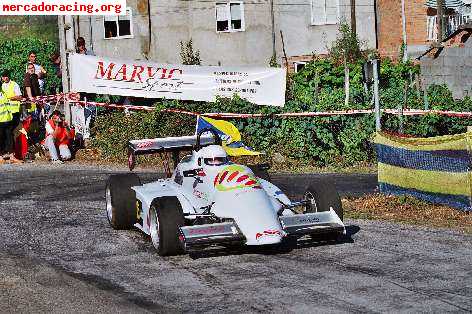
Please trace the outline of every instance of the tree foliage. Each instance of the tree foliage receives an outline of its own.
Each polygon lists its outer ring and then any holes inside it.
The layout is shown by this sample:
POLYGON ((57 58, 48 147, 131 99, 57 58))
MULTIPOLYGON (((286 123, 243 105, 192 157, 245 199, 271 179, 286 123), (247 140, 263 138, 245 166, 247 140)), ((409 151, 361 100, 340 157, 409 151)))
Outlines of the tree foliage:
POLYGON ((355 32, 352 31, 349 24, 345 22, 342 22, 339 27, 339 31, 338 35, 336 39, 329 50, 329 54, 336 64, 340 64, 345 62, 350 63, 355 63, 366 58, 361 48, 366 44, 360 40, 355 32))
POLYGON ((185 42, 180 41, 180 55, 182 63, 182 64, 187 65, 200 65, 201 63, 200 54, 199 50, 194 50, 192 38, 189 41, 185 42))

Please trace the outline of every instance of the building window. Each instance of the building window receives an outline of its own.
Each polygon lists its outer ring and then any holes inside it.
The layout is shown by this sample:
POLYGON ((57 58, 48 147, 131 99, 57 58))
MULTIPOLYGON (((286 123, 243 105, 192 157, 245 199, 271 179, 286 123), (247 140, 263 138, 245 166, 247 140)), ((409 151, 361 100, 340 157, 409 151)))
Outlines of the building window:
POLYGON ((311 25, 320 25, 337 24, 339 21, 339 0, 311 0, 311 25))
POLYGON ((216 3, 216 32, 231 32, 244 31, 245 27, 244 20, 244 10, 243 3, 239 1, 235 2, 232 1, 223 3, 220 2, 216 3))
POLYGON ((293 63, 294 67, 294 72, 297 73, 303 69, 307 63, 307 62, 298 61, 293 63))
POLYGON ((427 16, 427 40, 432 41, 433 41, 437 40, 437 36, 438 32, 437 31, 437 27, 436 16, 427 16))
POLYGON ((126 15, 120 16, 104 16, 104 39, 113 39, 132 38, 133 34, 132 13, 130 8, 126 10, 126 15))

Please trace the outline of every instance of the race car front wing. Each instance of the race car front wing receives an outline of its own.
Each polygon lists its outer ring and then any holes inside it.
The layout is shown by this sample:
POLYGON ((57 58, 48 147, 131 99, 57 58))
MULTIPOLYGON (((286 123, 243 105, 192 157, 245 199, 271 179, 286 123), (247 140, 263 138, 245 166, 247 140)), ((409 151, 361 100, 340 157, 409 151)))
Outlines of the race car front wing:
POLYGON ((310 235, 328 233, 340 233, 344 234, 346 233, 344 224, 331 207, 329 211, 301 214, 282 216, 279 217, 283 229, 288 236, 302 235, 310 235))
MULTIPOLYGON (((246 239, 235 222, 218 223, 189 226, 184 226, 180 227, 180 238, 186 250, 214 245, 225 244, 229 243, 236 244, 244 244, 246 239)), ((343 223, 331 207, 329 211, 282 216, 278 217, 283 230, 286 236, 298 236, 331 233, 345 234, 345 227, 343 223)))

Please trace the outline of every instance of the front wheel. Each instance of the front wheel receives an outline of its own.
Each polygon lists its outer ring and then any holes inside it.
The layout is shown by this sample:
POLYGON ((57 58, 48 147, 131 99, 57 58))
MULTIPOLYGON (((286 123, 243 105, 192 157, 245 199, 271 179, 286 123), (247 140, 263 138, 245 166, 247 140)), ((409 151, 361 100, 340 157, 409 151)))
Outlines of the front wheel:
POLYGON ((180 232, 180 227, 184 225, 184 218, 182 209, 180 203, 176 197, 164 197, 153 202, 150 209, 150 232, 152 243, 159 255, 164 256, 180 255, 184 253, 184 248, 183 244, 179 238, 180 232))
POLYGON ((343 210, 341 200, 338 194, 335 186, 333 182, 330 180, 323 179, 325 180, 317 180, 311 183, 306 189, 304 194, 304 198, 308 203, 305 208, 305 213, 309 213, 318 212, 329 211, 331 207, 336 213, 343 222, 343 210))

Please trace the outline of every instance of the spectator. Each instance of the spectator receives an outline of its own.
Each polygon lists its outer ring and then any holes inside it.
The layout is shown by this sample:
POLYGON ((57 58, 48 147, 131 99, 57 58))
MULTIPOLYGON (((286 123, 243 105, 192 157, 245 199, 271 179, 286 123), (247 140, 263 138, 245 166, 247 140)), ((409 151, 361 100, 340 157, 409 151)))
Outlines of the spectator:
MULTIPOLYGON (((93 124, 95 118, 96 112, 96 107, 93 105, 87 105, 83 107, 85 123, 85 127, 82 133, 82 138, 88 142, 90 135, 89 129, 93 124)), ((90 55, 94 55, 93 51, 85 49, 85 39, 82 37, 78 37, 76 43, 76 52, 79 54, 90 55)), ((96 98, 96 94, 90 93, 81 93, 81 100, 91 101, 93 102, 96 98)))
MULTIPOLYGON (((25 119, 25 120, 21 121, 20 127, 15 129, 13 135, 14 139, 15 157, 20 160, 24 160, 27 158, 27 154, 29 149, 29 143, 28 143, 30 128, 33 121, 31 115, 25 119)), ((30 160, 33 159, 30 155, 30 160)))
POLYGON ((55 83, 51 88, 53 94, 61 93, 62 91, 62 75, 61 58, 59 53, 57 52, 56 52, 52 54, 50 59, 52 63, 52 67, 54 68, 54 72, 55 76, 59 79, 59 82, 55 83))
POLYGON ((13 116, 10 110, 10 105, 6 97, 0 91, 0 163, 4 163, 6 159, 11 161, 10 162, 18 163, 23 162, 15 158, 13 150, 13 137, 11 133, 11 121, 13 120, 13 116))
POLYGON ((76 43, 76 51, 78 54, 91 55, 93 56, 94 54, 92 50, 87 50, 85 46, 85 39, 82 37, 78 37, 76 43))
MULTIPOLYGON (((28 118, 28 116, 32 116, 33 121, 28 132, 29 142, 33 144, 38 143, 44 130, 41 126, 39 122, 40 119, 38 110, 37 110, 35 102, 31 101, 27 106, 27 110, 22 117, 22 121, 28 118)), ((33 64, 28 64, 28 71, 25 75, 23 83, 24 91, 24 97, 25 97, 31 100, 34 97, 40 96, 40 92, 38 78, 34 70, 35 69, 33 64)))
POLYGON ((42 95, 41 94, 39 80, 38 76, 35 72, 35 68, 34 64, 30 63, 28 63, 27 70, 26 74, 25 74, 23 83, 24 91, 24 96, 30 99, 30 100, 34 97, 42 95))
POLYGON ((28 70, 29 64, 33 64, 34 68, 34 73, 38 76, 38 80, 40 92, 40 96, 43 92, 44 93, 46 70, 40 65, 36 63, 36 53, 33 51, 31 51, 28 56, 28 63, 26 68, 26 72, 28 72, 28 70))
POLYGON ((68 124, 64 120, 62 113, 57 110, 55 110, 46 124, 46 134, 45 143, 50 155, 52 162, 57 163, 62 163, 59 157, 63 160, 68 160, 72 158, 69 146, 74 137, 74 129, 69 128, 68 124), (58 149, 60 154, 58 155, 58 149))
POLYGON ((1 78, 2 81, 1 90, 6 99, 9 104, 10 108, 10 112, 12 113, 13 117, 11 124, 11 133, 13 136, 13 131, 17 128, 20 122, 20 112, 21 102, 22 96, 20 88, 18 84, 10 79, 10 71, 3 71, 1 78))

